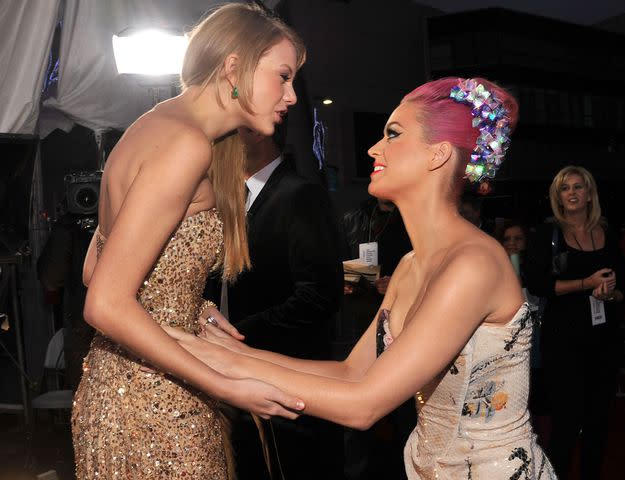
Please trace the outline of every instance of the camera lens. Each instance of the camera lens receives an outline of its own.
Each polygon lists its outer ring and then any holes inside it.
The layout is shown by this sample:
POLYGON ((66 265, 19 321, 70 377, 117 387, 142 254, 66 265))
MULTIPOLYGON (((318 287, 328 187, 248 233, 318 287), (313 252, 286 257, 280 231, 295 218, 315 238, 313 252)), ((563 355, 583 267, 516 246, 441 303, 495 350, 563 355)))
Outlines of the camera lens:
POLYGON ((77 205, 84 209, 91 209, 97 205, 98 198, 98 194, 93 188, 89 187, 84 187, 77 190, 75 194, 75 201, 77 205))

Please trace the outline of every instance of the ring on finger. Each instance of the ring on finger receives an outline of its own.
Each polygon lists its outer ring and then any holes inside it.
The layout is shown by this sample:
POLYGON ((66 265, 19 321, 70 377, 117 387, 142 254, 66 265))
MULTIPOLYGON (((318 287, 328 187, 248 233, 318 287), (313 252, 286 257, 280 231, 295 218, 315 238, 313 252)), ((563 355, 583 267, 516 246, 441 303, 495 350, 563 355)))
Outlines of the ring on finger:
POLYGON ((219 328, 219 325, 216 319, 212 316, 208 316, 206 320, 207 324, 210 324, 218 328, 219 328))

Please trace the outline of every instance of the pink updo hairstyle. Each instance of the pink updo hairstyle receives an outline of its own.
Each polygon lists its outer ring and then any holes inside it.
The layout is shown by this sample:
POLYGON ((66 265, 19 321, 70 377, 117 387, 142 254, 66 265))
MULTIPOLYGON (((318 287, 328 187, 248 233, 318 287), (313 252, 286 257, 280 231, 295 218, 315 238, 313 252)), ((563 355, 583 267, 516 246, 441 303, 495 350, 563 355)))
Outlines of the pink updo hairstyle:
MULTIPOLYGON (((472 126, 472 118, 470 106, 455 101, 450 96, 451 89, 458 84, 461 79, 456 77, 446 77, 423 84, 405 96, 400 103, 413 102, 418 108, 418 120, 422 126, 426 143, 433 144, 444 141, 450 142, 459 152, 461 161, 458 162, 457 177, 463 178, 465 169, 475 145, 480 131, 472 126)), ((477 77, 473 79, 480 83, 507 108, 511 131, 515 129, 518 119, 518 104, 512 95, 504 89, 485 79, 477 77)), ((453 182, 461 186, 462 182, 453 182)))

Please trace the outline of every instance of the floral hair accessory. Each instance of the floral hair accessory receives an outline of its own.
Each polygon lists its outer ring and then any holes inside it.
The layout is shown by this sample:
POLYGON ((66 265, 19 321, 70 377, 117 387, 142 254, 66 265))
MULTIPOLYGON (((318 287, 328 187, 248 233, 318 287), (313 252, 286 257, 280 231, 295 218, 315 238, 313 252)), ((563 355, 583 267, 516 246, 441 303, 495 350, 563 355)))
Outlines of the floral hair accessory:
POLYGON ((476 144, 466 168, 465 174, 473 183, 488 179, 493 179, 503 160, 510 143, 510 121, 507 110, 501 101, 481 84, 473 79, 460 80, 458 84, 451 89, 450 97, 457 102, 465 104, 471 107, 472 121, 472 126, 479 129, 480 133, 477 139, 476 144))

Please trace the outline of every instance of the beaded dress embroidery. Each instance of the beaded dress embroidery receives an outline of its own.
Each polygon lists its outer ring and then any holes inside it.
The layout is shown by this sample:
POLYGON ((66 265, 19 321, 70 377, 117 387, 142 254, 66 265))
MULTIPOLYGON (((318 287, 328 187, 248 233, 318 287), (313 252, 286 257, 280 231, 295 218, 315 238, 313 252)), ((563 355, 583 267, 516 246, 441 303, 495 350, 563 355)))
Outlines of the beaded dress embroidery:
MULTIPOLYGON (((78 479, 179 479, 226 479, 228 475, 224 447, 224 435, 217 402, 178 380, 159 373, 140 372, 141 363, 129 353, 102 335, 96 334, 83 366, 83 376, 75 397, 72 415, 72 430, 78 479)), ((196 213, 183 221, 168 242, 137 295, 139 301, 157 323, 181 328, 188 332, 196 333, 198 329, 197 319, 203 302, 201 295, 208 272, 218 259, 223 243, 222 224, 216 209, 196 213)), ((98 258, 106 241, 97 229, 98 258)))
MULTIPOLYGON (((529 357, 531 345, 532 323, 528 304, 524 304, 509 323, 503 326, 480 326, 455 360, 436 378, 415 395, 418 418, 417 425, 407 441, 404 451, 405 468, 409 480, 451 479, 526 480, 552 480, 556 478, 550 463, 536 442, 530 426, 527 402, 529 387, 529 357)), ((378 352, 388 349, 393 341, 388 325, 390 312, 384 309, 378 318, 377 333, 378 352)))

